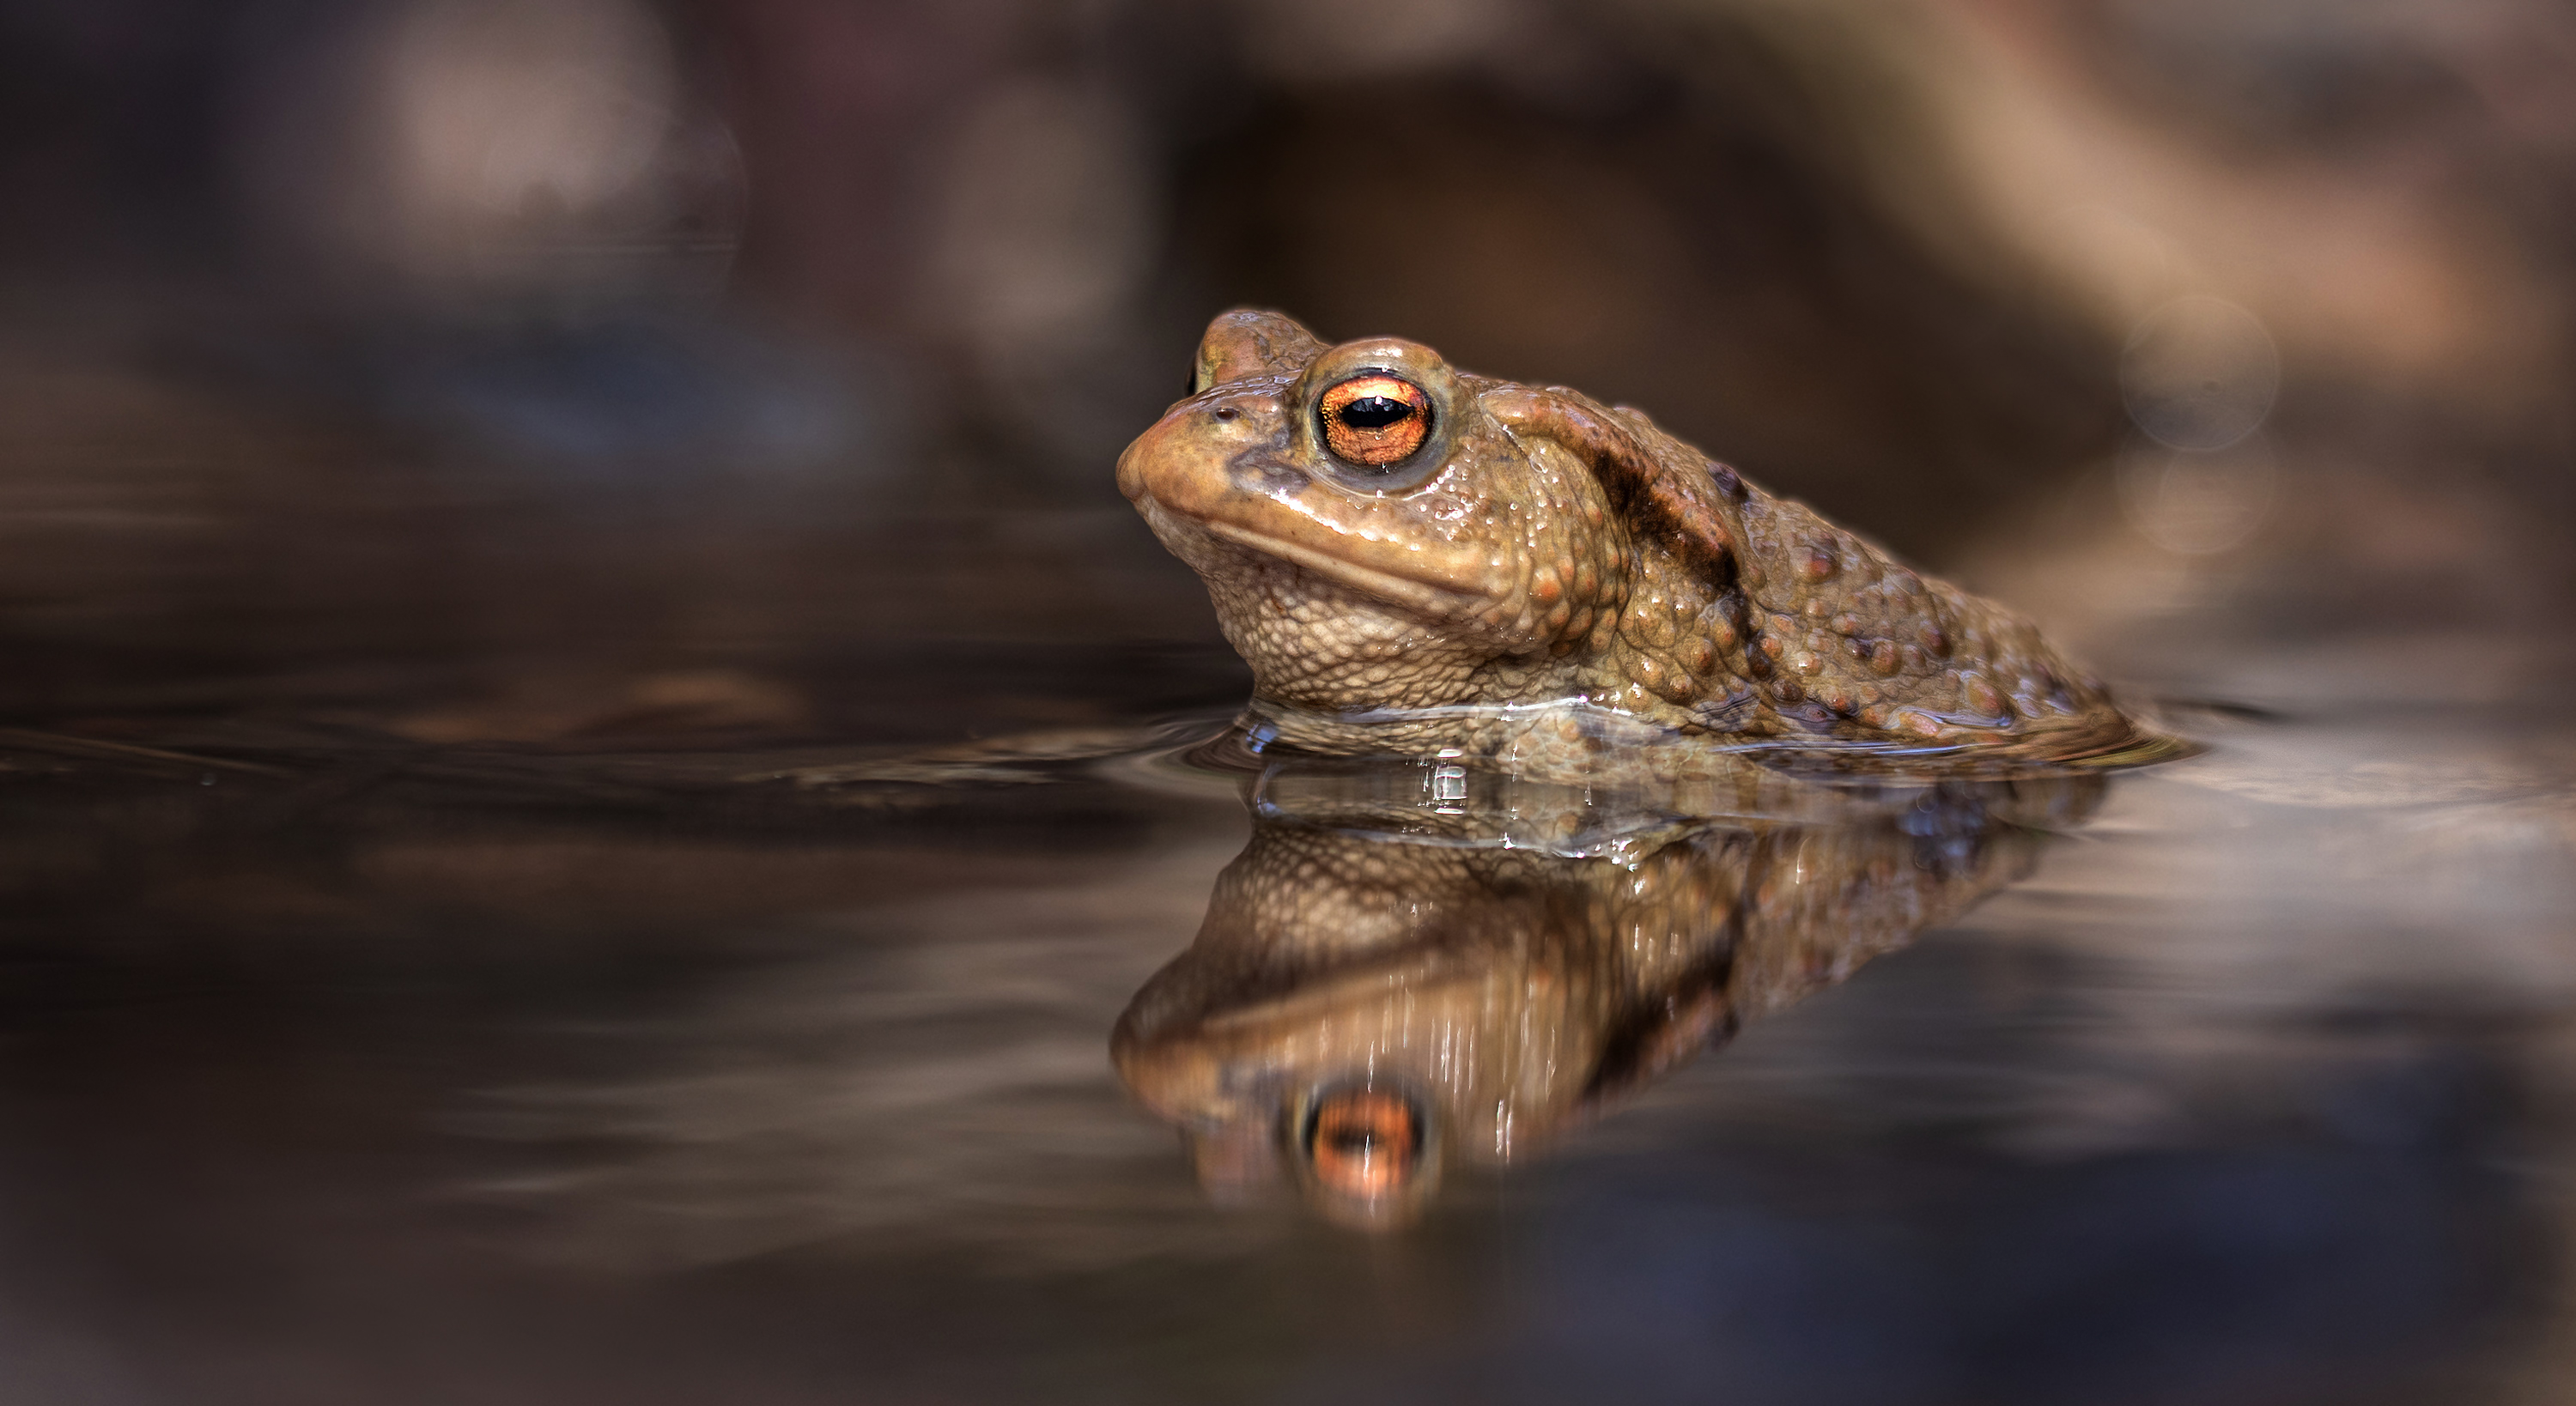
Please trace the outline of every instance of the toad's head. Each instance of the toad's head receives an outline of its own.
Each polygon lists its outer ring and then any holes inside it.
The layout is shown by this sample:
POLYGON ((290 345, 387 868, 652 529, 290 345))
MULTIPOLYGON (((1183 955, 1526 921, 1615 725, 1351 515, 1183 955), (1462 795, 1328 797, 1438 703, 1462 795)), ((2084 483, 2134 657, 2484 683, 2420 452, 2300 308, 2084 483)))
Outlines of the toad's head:
POLYGON ((1123 453, 1117 479, 1166 546, 1205 578, 1227 636, 1250 664, 1262 696, 1312 708, 1413 707, 1468 700, 1478 671, 1496 660, 1563 658, 1606 633, 1627 594, 1631 547, 1608 492, 1583 460, 1554 441, 1518 433, 1512 419, 1531 394, 1522 388, 1456 371, 1429 346, 1384 336, 1327 347, 1294 321, 1272 312, 1234 311, 1215 319, 1199 348, 1191 392, 1123 453))

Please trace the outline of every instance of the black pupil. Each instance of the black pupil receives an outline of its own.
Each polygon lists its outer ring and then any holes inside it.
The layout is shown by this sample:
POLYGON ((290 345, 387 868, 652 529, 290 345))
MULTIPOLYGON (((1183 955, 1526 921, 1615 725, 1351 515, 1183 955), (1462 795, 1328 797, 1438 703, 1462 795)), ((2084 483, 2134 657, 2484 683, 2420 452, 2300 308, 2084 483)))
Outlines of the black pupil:
POLYGON ((1372 396, 1356 399, 1340 409, 1339 418, 1344 425, 1352 429, 1366 431, 1381 429, 1406 419, 1414 413, 1411 405, 1389 397, 1372 396))

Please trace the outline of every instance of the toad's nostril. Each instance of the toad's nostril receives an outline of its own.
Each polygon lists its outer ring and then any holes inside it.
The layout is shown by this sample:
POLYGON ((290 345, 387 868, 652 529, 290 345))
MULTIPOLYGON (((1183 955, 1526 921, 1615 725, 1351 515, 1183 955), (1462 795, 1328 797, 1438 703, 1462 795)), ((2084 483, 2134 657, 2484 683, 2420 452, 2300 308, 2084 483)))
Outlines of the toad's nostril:
POLYGON ((1231 421, 1238 417, 1240 412, 1236 407, 1219 407, 1212 412, 1215 418, 1220 421, 1231 421))

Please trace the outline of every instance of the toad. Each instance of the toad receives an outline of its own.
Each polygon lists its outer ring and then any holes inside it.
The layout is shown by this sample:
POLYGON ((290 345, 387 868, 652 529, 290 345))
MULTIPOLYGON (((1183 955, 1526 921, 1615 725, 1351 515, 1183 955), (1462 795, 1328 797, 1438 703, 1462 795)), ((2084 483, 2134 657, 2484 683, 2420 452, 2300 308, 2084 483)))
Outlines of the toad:
POLYGON ((1757 486, 1627 407, 1609 407, 1570 389, 1521 385, 1462 372, 1420 342, 1377 336, 1330 346, 1280 313, 1237 309, 1216 318, 1198 348, 1190 391, 1121 455, 1117 482, 1165 546, 1204 578, 1227 638, 1250 664, 1263 725, 1296 746, 1341 753, 1436 745, 1519 761, 1595 757, 1641 738, 1789 749, 1803 756, 2064 760, 2119 754, 2145 739, 2097 681, 2059 655, 2025 619, 1903 565, 1877 545, 1757 486))

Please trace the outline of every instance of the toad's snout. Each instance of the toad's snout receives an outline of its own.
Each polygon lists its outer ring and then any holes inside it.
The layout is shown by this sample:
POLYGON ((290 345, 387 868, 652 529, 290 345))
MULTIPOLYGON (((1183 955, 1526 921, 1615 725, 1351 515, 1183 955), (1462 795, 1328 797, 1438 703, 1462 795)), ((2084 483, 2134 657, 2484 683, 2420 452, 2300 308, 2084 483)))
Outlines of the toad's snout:
MULTIPOLYGON (((1301 436, 1276 383, 1266 381, 1209 391, 1177 405, 1128 447, 1118 463, 1119 488, 1178 551, 1182 540, 1209 538, 1290 564, 1421 616, 1485 629, 1495 616, 1512 617, 1517 610, 1515 558, 1427 524, 1419 506, 1405 496, 1357 492, 1312 472, 1310 436, 1301 436), (1172 530, 1185 522, 1187 537, 1176 540, 1172 530)), ((1207 571, 1206 559, 1184 550, 1183 557, 1207 571)))
POLYGON ((1275 395, 1239 389, 1208 392, 1175 406, 1127 448, 1117 464, 1117 481, 1123 495, 1141 507, 1149 499, 1167 510, 1204 523, 1223 510, 1224 500, 1238 490, 1228 469, 1238 462, 1268 464, 1270 471, 1258 477, 1261 490, 1294 492, 1304 481, 1288 464, 1289 439, 1286 413, 1275 395))

